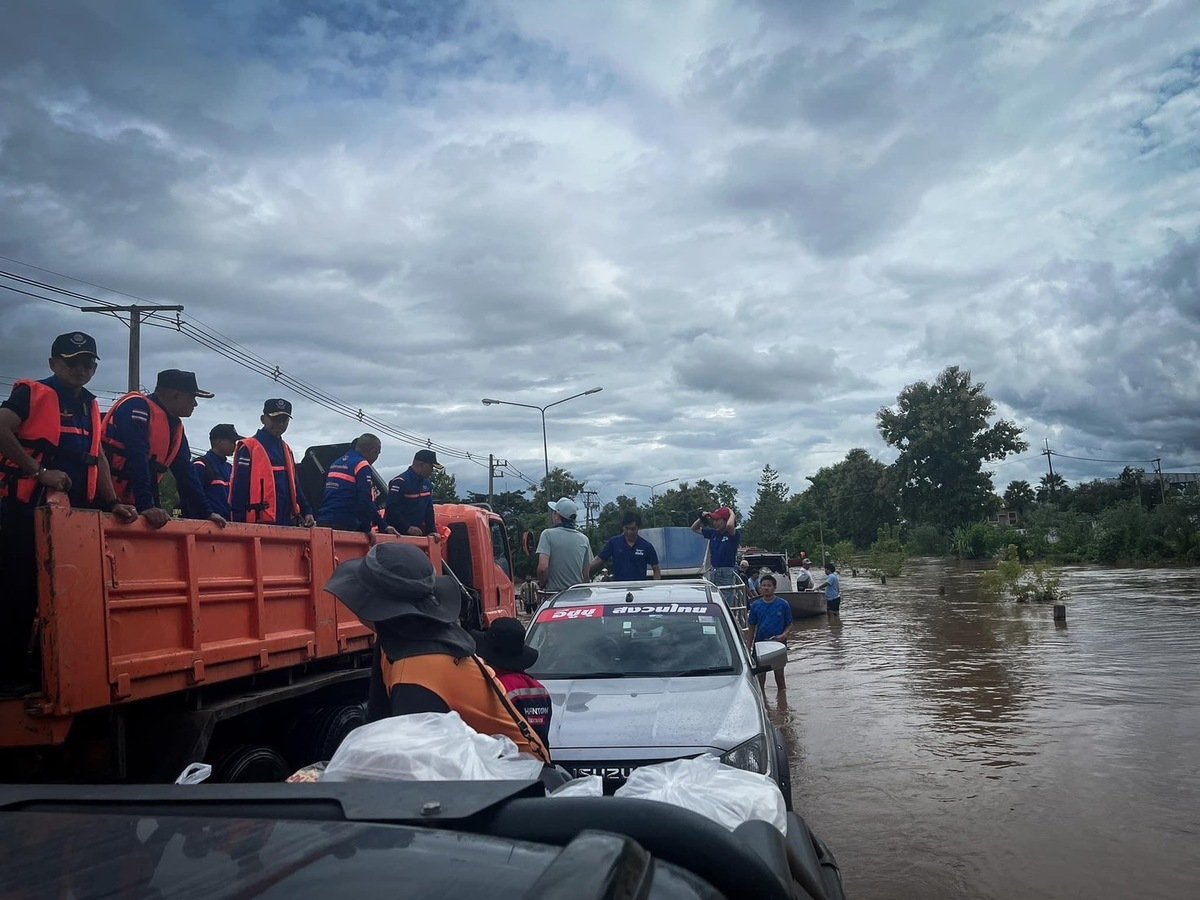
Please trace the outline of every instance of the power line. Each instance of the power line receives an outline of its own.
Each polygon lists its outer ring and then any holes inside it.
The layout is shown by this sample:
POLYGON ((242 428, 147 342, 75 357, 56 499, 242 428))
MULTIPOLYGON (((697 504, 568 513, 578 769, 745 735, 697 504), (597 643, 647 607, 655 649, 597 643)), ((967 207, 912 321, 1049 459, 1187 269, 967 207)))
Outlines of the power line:
MULTIPOLYGON (((458 449, 409 432, 369 415, 319 388, 264 360, 248 348, 195 318, 177 313, 174 322, 149 314, 144 321, 145 325, 173 330, 230 361, 281 384, 307 399, 333 412, 366 424, 400 441, 419 447, 434 449, 446 456, 472 462, 483 467, 488 465, 478 454, 458 449)), ((0 269, 0 275, 26 285, 40 288, 104 307, 117 306, 107 301, 0 269)), ((118 291, 4 256, 0 257, 7 260, 132 299, 145 300, 139 296, 118 291)), ((85 307, 0 283, 1 288, 37 299, 77 309, 85 307)), ((513 468, 518 475, 530 485, 534 484, 528 477, 513 468)))
POLYGON ((1104 459, 1075 456, 1061 453, 1057 451, 1049 450, 1049 454, 1058 457, 1075 460, 1114 463, 1155 462, 1155 459, 1104 459))

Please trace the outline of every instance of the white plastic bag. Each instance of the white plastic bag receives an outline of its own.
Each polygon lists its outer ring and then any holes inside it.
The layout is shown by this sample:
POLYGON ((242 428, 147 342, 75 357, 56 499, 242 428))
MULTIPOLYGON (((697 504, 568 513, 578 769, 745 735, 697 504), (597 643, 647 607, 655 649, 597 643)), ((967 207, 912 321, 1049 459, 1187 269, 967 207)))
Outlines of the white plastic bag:
POLYGON ((596 797, 603 796, 603 779, 597 775, 590 775, 575 778, 561 785, 549 793, 548 797, 596 797))
POLYGON ((466 725, 457 712, 421 713, 387 718, 356 728, 346 736, 325 769, 321 781, 375 781, 534 780, 540 777, 543 763, 533 757, 520 754, 515 744, 507 737, 481 735, 466 725))
POLYGON ((212 766, 204 763, 191 763, 184 769, 176 779, 175 784, 189 785, 202 783, 210 777, 212 772, 212 766))
POLYGON ((648 799, 676 805, 698 813, 732 830, 747 820, 760 819, 773 824, 781 833, 786 834, 786 807, 780 790, 770 777, 724 765, 713 755, 705 754, 696 758, 677 760, 634 769, 625 784, 614 793, 618 797, 648 799))

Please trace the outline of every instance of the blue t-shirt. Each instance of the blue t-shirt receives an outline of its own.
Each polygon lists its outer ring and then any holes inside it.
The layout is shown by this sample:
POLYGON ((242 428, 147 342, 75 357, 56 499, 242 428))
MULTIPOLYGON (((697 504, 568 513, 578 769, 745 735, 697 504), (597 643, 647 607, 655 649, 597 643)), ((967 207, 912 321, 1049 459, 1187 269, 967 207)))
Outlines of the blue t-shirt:
POLYGON ((659 566, 659 561, 656 550, 652 544, 639 536, 631 548, 623 534, 612 537, 601 550, 599 557, 604 560, 612 560, 615 581, 648 580, 647 567, 659 566))
POLYGON ((736 564, 737 551, 740 543, 740 531, 736 530, 731 534, 719 531, 713 528, 702 528, 701 535, 710 543, 710 564, 712 568, 733 568, 736 564))
POLYGON ((825 594, 827 601, 840 599, 840 581, 837 572, 828 574, 825 586, 825 594))
POLYGON ((749 626, 758 626, 755 635, 755 641, 771 640, 780 636, 794 622, 789 602, 776 596, 770 603, 763 599, 757 600, 751 604, 748 619, 749 626))

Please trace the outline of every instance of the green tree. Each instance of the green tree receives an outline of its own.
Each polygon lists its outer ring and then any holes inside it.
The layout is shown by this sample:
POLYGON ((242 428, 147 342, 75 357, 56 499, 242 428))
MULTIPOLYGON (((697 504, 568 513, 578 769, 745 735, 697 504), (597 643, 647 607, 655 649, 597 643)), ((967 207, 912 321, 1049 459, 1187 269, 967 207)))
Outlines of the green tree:
POLYGON ((696 519, 698 510, 710 511, 723 506, 729 506, 741 521, 737 503, 737 490, 725 481, 715 484, 705 479, 701 479, 692 484, 684 482, 657 497, 652 507, 655 525, 687 527, 696 519))
POLYGON ((808 479, 811 485, 803 495, 818 515, 824 527, 854 543, 857 547, 866 548, 874 541, 880 529, 897 523, 898 513, 894 494, 891 488, 886 465, 872 458, 865 449, 855 448, 848 452, 845 459, 832 466, 824 467, 808 479))
POLYGON ((1024 480, 1015 480, 1010 482, 1005 491, 1003 497, 1005 505, 1008 509, 1013 510, 1022 515, 1032 506, 1036 498, 1035 492, 1030 484, 1024 480))
MULTIPOLYGON (((560 467, 551 469, 548 479, 549 496, 540 486, 534 494, 535 505, 540 505, 542 509, 546 511, 546 504, 555 502, 562 497, 575 498, 584 490, 584 483, 575 479, 568 471, 560 467)), ((546 516, 550 515, 547 509, 546 516)))
POLYGON ((1065 480, 1061 475, 1048 473, 1040 479, 1036 494, 1036 498, 1039 503, 1061 503, 1066 499, 1069 489, 1065 480))
MULTIPOLYGON (((615 500, 607 503, 602 507, 597 520, 593 542, 605 540, 620 533, 622 516, 629 511, 639 511, 640 507, 636 498, 620 494, 615 500)), ((642 515, 642 527, 650 527, 651 523, 647 521, 648 515, 643 510, 642 515)))
POLYGON ((445 469, 434 469, 431 478, 433 493, 433 499, 435 503, 456 503, 460 501, 458 494, 455 476, 445 469))
POLYGON ((982 470, 984 463, 1003 459, 1007 454, 1025 450, 1029 446, 1021 437, 1020 427, 1006 420, 990 423, 996 407, 980 383, 973 383, 970 372, 953 365, 943 370, 932 384, 923 381, 908 385, 898 395, 896 408, 881 408, 876 417, 883 440, 900 451, 893 468, 901 510, 910 523, 933 523, 948 529, 975 521, 985 516, 994 490, 990 476, 982 470))
POLYGON ((758 484, 758 490, 751 514, 744 526, 744 538, 747 543, 770 549, 781 549, 783 542, 781 523, 789 492, 788 486, 780 480, 779 473, 768 464, 763 467, 758 484))

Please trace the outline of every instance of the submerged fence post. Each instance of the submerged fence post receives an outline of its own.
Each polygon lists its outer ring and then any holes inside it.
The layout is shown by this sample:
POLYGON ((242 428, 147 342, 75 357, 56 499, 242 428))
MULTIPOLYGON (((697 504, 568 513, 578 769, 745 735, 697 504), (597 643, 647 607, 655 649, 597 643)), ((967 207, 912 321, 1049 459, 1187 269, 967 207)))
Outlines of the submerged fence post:
POLYGON ((1066 622, 1066 608, 1065 604, 1058 603, 1060 604, 1054 604, 1053 609, 1053 619, 1057 622, 1066 622))

